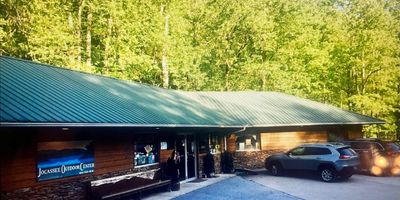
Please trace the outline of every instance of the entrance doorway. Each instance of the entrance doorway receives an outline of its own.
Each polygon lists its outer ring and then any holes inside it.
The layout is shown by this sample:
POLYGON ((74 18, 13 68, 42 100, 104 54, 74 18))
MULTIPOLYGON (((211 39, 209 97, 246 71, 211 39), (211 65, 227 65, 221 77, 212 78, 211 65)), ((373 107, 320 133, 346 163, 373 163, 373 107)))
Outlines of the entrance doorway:
POLYGON ((184 182, 196 179, 197 169, 196 162, 196 143, 194 135, 177 135, 176 140, 176 149, 180 156, 179 173, 179 178, 181 182, 184 182))

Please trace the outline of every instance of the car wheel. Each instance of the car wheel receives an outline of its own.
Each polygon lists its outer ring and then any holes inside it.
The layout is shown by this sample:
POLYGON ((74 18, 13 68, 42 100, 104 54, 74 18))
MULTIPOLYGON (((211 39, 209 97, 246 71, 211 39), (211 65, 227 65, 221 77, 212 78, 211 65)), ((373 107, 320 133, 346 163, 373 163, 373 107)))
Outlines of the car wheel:
POLYGON ((278 176, 281 175, 283 170, 280 164, 278 163, 273 163, 269 166, 268 170, 270 174, 274 176, 278 176))
POLYGON ((324 168, 320 170, 320 177, 322 181, 327 182, 333 182, 335 180, 337 175, 336 170, 335 170, 331 168, 324 168))

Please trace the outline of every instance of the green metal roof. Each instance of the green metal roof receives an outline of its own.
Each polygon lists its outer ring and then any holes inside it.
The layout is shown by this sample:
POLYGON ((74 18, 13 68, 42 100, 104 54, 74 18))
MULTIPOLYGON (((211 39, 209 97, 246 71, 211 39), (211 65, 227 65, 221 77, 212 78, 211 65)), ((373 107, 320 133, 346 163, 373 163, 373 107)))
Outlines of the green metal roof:
POLYGON ((0 56, 0 125, 5 126, 16 126, 20 125, 39 126, 55 126, 59 125, 82 126, 126 126, 149 127, 265 127, 315 125, 348 124, 371 124, 384 123, 384 121, 344 110, 331 106, 285 94, 273 92, 189 92, 163 89, 133 82, 120 80, 46 65, 18 59, 0 56))

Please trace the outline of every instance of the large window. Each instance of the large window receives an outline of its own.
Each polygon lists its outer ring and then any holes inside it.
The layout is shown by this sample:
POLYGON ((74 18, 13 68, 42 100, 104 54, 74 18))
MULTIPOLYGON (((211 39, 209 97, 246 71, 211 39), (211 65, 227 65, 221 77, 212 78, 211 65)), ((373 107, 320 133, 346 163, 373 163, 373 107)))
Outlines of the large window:
POLYGON ((159 162, 159 158, 158 147, 156 140, 154 137, 138 137, 141 139, 135 142, 134 162, 135 166, 140 166, 144 165, 153 164, 159 162))
POLYGON ((257 134, 248 134, 244 135, 238 135, 237 139, 236 140, 236 148, 238 151, 255 150, 259 150, 260 148, 260 142, 259 135, 257 134))

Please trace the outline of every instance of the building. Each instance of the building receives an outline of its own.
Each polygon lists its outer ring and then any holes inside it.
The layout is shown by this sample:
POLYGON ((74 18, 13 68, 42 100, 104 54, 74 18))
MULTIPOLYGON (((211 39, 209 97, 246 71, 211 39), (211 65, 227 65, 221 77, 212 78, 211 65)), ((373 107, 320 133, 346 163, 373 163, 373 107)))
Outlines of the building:
POLYGON ((1 143, 1 185, 2 199, 86 199, 85 185, 87 181, 96 180, 134 173, 151 173, 162 165, 169 157, 173 148, 180 152, 182 160, 180 167, 182 181, 187 181, 202 176, 202 157, 209 151, 214 154, 216 171, 220 172, 221 151, 233 152, 235 168, 263 168, 263 160, 269 153, 286 150, 300 143, 333 141, 363 136, 361 130, 363 125, 384 123, 384 121, 344 110, 331 106, 281 93, 271 92, 190 92, 171 90, 90 74, 2 56, 0 60, 0 121, 1 143))

